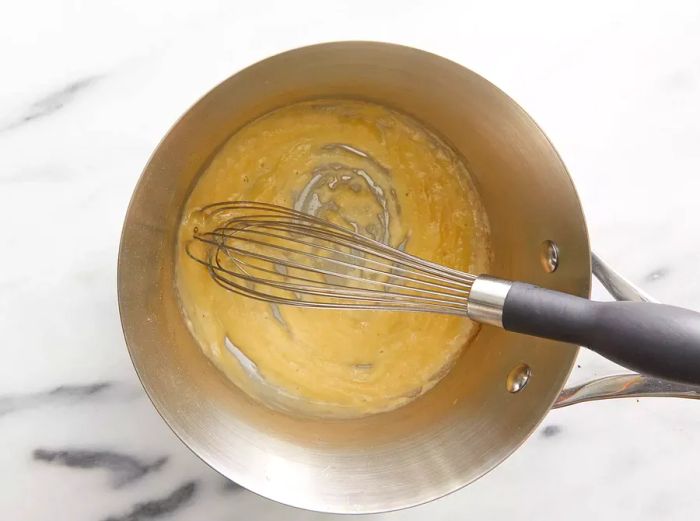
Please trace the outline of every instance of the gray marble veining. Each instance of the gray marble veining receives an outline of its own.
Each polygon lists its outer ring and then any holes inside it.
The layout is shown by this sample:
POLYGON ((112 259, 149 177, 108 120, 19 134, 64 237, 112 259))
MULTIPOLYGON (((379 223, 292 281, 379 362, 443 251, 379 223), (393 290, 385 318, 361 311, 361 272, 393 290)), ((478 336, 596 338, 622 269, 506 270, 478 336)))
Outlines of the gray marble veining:
POLYGON ((88 77, 73 81, 61 88, 37 100, 29 105, 20 115, 17 119, 12 120, 0 128, 0 132, 8 131, 35 120, 49 116, 58 111, 71 102, 77 94, 94 84, 98 77, 88 77))
POLYGON ((110 516, 104 519, 104 521, 138 521, 164 517, 175 512, 184 506, 194 498, 197 492, 197 481, 189 481, 178 487, 166 496, 135 504, 128 513, 122 515, 110 516))
POLYGON ((112 474, 111 483, 114 488, 120 488, 138 480, 149 473, 160 470, 167 461, 168 457, 160 457, 152 461, 144 462, 130 455, 107 450, 63 449, 58 450, 52 449, 40 448, 33 451, 34 460, 77 469, 92 469, 99 468, 107 470, 112 474))
MULTIPOLYGON (((46 391, 3 395, 0 395, 0 417, 7 414, 29 408, 62 404, 69 404, 88 399, 97 398, 101 398, 113 391, 115 386, 112 382, 97 382, 99 383, 81 385, 79 384, 62 385, 46 391)), ((133 392, 138 392, 135 388, 133 392)))

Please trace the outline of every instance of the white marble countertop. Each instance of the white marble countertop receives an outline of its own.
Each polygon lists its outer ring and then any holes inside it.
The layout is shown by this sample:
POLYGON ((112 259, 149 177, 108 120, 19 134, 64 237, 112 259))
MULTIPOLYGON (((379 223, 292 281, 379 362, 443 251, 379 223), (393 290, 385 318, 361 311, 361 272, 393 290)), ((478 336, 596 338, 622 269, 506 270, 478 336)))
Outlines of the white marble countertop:
MULTIPOLYGON (((507 2, 254 2, 30 1, 5 4, 0 22, 0 220, 3 224, 0 263, 0 331, 3 337, 0 370, 0 518, 4 520, 138 521, 157 520, 322 520, 337 518, 281 506, 230 484, 189 452, 166 427, 144 394, 131 366, 121 333, 116 300, 116 259, 120 230, 129 197, 147 157, 174 120, 208 89, 244 66, 276 52, 311 43, 349 39, 383 40, 416 46, 456 60, 487 77, 515 98, 544 128, 567 163, 582 198, 595 248, 605 259, 647 291, 666 302, 700 309, 700 5, 696 2, 507 2)), ((697 470, 700 459, 700 403, 689 400, 631 399, 585 404, 552 412, 528 442, 501 466, 471 486, 429 505, 367 519, 408 520, 612 519, 629 520, 695 519, 698 511, 697 470)), ((593 355, 583 355, 574 379, 615 371, 615 367, 593 355)))

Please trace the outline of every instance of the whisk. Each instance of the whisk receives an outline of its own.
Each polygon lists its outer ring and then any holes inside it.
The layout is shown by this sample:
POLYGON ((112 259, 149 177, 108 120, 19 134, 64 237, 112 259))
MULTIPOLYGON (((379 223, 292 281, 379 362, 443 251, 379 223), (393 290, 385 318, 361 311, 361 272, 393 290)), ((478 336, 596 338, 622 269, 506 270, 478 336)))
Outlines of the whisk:
POLYGON ((214 203, 202 209, 208 223, 214 223, 209 230, 194 229, 193 240, 186 245, 188 256, 206 267, 214 282, 232 292, 269 303, 328 309, 428 312, 462 316, 506 330, 585 346, 626 367, 650 375, 691 384, 700 384, 700 314, 683 308, 648 302, 598 302, 528 284, 482 275, 477 276, 430 262, 374 240, 338 224, 287 208, 267 203, 239 201, 214 203))

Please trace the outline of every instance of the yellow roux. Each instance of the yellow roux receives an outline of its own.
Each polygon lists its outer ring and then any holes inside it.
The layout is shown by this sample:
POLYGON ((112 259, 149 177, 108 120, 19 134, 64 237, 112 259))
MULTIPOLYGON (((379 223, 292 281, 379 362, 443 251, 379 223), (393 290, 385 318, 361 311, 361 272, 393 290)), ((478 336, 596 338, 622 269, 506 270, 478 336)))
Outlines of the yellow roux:
POLYGON ((466 318, 420 313, 319 310, 271 305, 227 292, 210 279, 207 269, 186 256, 183 245, 191 239, 194 227, 207 228, 200 209, 209 203, 226 200, 253 200, 291 207, 357 229, 360 233, 429 260, 472 273, 488 271, 488 224, 464 164, 438 137, 407 116, 373 103, 349 100, 319 100, 290 105, 267 114, 238 130, 215 156, 194 187, 185 208, 179 234, 177 269, 180 300, 191 330, 207 357, 231 380, 250 395, 273 406, 300 413, 339 417, 354 417, 390 410, 407 403, 436 385, 479 328, 466 318))

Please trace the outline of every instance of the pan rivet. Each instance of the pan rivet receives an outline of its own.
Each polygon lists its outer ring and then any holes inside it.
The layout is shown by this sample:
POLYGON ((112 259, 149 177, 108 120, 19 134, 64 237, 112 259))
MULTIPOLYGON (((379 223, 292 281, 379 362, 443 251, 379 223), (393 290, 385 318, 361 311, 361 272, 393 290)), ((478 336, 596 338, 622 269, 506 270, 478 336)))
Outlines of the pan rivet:
POLYGON ((541 262, 543 267, 546 272, 551 273, 557 269, 559 262, 559 249, 556 243, 550 240, 545 240, 541 246, 541 262))
POLYGON ((515 393, 521 391, 527 384, 531 375, 531 369, 527 364, 521 363, 510 371, 507 377, 506 384, 506 388, 508 392, 515 393))

